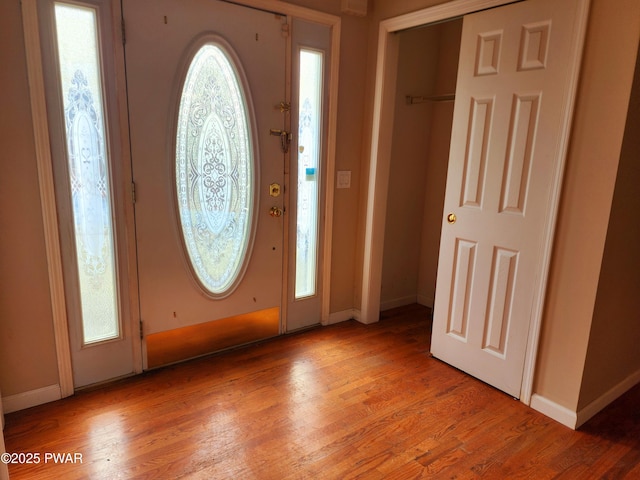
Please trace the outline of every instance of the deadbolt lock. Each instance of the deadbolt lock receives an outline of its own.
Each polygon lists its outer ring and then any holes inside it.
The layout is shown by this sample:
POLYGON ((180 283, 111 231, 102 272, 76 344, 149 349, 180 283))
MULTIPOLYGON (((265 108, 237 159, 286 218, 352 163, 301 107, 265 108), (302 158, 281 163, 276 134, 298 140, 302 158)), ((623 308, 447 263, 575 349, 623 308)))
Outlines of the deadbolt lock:
POLYGON ((272 183, 269 187, 269 192, 270 196, 274 197, 278 197, 279 196, 281 192, 281 188, 280 184, 276 183, 272 183))

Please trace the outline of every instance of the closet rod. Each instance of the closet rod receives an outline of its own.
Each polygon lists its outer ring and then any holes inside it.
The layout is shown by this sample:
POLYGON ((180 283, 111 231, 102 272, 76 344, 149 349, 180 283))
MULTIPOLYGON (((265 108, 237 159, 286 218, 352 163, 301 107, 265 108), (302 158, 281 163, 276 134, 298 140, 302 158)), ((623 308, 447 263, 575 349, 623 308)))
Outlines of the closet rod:
POLYGON ((409 105, 423 103, 431 101, 437 102, 446 101, 455 101, 455 94, 440 94, 442 95, 422 96, 416 96, 406 95, 406 103, 409 105))

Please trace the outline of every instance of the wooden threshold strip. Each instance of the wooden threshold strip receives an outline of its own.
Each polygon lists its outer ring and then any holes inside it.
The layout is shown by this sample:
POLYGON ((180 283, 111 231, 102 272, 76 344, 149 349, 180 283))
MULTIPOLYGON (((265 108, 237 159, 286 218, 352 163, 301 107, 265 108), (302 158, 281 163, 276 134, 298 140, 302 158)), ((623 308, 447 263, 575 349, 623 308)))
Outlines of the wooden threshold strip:
POLYGON ((232 347, 254 342, 276 336, 279 332, 280 314, 279 306, 272 308, 166 331, 150 334, 146 338, 148 368, 155 368, 226 349, 232 347))

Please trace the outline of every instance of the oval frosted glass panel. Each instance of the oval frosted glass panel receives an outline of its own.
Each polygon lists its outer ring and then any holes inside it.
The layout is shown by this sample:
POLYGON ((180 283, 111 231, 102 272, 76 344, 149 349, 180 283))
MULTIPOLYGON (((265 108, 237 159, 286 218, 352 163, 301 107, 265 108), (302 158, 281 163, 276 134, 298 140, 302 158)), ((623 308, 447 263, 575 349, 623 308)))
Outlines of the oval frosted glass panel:
POLYGON ((194 271, 203 287, 214 295, 223 295, 235 287, 243 270, 251 239, 253 211, 254 158, 246 96, 236 70, 225 50, 216 44, 206 44, 196 53, 187 72, 179 107, 176 146, 176 183, 180 222, 187 252, 194 271))

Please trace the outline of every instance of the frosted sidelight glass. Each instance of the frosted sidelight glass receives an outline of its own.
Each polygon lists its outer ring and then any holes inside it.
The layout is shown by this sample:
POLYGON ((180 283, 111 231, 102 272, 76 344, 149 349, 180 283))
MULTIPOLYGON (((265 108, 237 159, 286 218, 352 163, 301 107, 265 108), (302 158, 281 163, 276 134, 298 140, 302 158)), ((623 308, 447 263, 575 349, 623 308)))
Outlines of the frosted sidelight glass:
POLYGON ((317 289, 318 237, 320 162, 321 141, 323 56, 321 52, 301 49, 299 60, 299 113, 297 187, 296 264, 295 299, 316 295, 317 289))
POLYGON ((68 167, 70 184, 83 331, 83 345, 119 337, 120 331, 110 178, 109 159, 107 151, 96 10, 86 7, 57 3, 55 7, 55 16, 60 76, 64 109, 68 167))
POLYGON ((213 296, 227 296, 239 282, 248 256, 252 230, 255 173, 248 104, 239 75, 230 57, 220 45, 211 43, 201 47, 192 60, 185 79, 180 100, 176 140, 176 189, 181 228, 188 257, 199 282, 213 296))

